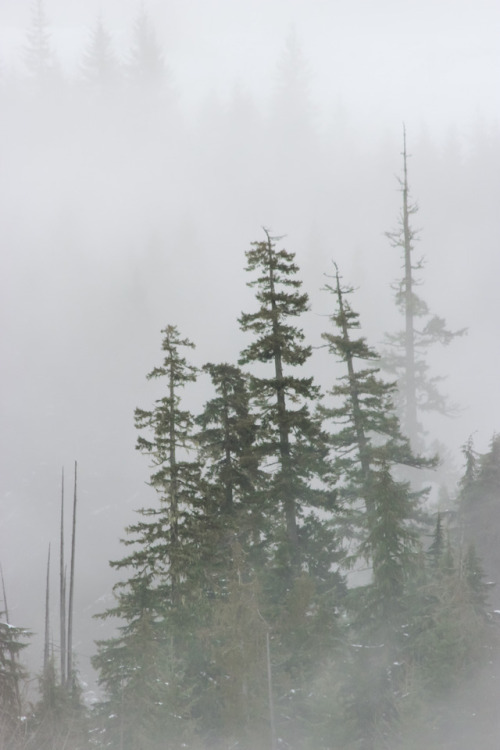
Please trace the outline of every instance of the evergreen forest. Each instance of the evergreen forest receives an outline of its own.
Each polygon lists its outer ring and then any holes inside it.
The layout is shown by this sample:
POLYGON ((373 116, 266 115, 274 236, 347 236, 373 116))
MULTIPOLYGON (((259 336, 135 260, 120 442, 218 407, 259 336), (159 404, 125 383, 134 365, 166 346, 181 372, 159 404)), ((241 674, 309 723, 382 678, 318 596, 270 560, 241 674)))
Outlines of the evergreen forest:
MULTIPOLYGON (((494 432, 486 449, 477 449, 473 430, 445 443, 463 410, 447 384, 449 362, 465 362, 470 341, 484 344, 488 330, 476 334, 474 316, 454 293, 460 259, 494 242, 500 139, 496 124, 480 122, 462 145, 453 133, 440 145, 402 125, 375 144, 356 138, 356 124, 342 111, 316 124, 306 62, 295 30, 287 36, 277 70, 275 89, 265 105, 239 84, 224 102, 210 94, 193 118, 183 111, 174 76, 145 5, 139 7, 126 54, 119 55, 102 15, 97 19, 72 75, 58 57, 45 4, 34 1, 24 43, 22 67, 0 65, 1 136, 10 145, 0 191, 9 215, 0 220, 11 254, 13 324, 5 326, 13 354, 5 368, 6 380, 20 382, 5 413, 7 462, 2 529, 31 507, 37 528, 24 537, 25 550, 43 540, 45 560, 29 570, 38 592, 34 598, 13 582, 18 541, 3 543, 0 608, 0 747, 5 750, 458 750, 498 748, 499 615, 500 437, 494 432), (35 623, 18 621, 18 602, 26 595, 37 609, 35 623), (18 454, 11 448, 13 425, 26 438, 18 454), (20 491, 9 491, 10 476, 25 472, 20 491), (36 637, 43 644, 36 657, 26 658, 36 637)), ((467 281, 487 296, 497 288, 473 263, 467 281)))

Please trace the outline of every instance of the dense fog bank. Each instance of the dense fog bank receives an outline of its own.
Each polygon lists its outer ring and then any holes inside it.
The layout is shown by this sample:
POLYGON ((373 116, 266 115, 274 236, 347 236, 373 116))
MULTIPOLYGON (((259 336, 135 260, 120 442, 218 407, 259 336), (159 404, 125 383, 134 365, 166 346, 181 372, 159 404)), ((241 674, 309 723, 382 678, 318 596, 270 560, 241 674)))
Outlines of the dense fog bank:
MULTIPOLYGON (((277 1, 265 5, 269 23, 256 29, 257 10, 224 2, 219 25, 202 3, 172 4, 172 17, 155 3, 143 17, 134 2, 118 8, 108 3, 99 22, 96 9, 47 2, 46 49, 33 41, 36 16, 7 2, 0 16, 7 54, 2 57, 0 99, 2 269, 0 277, 2 332, 2 559, 12 620, 37 632, 31 658, 36 671, 43 627, 44 568, 48 544, 57 540, 61 467, 78 459, 80 470, 76 652, 84 680, 93 679, 87 662, 103 626, 90 618, 108 600, 115 577, 107 563, 121 554, 119 539, 137 509, 151 503, 147 461, 135 452, 134 408, 151 404, 154 390, 144 377, 158 361, 161 328, 173 323, 196 344, 195 362, 235 360, 244 343, 236 321, 253 299, 244 270, 244 254, 252 241, 263 239, 262 226, 285 238, 280 243, 296 255, 311 305, 304 324, 310 344, 318 348, 332 302, 320 291, 336 260, 347 283, 358 288, 356 299, 364 331, 374 346, 400 325, 390 285, 400 276, 401 259, 384 234, 395 227, 400 209, 402 119, 407 123, 410 191, 418 204, 419 249, 426 260, 421 276, 426 301, 456 329, 467 326, 469 335, 431 358, 436 373, 446 375, 445 388, 463 408, 456 420, 430 419, 427 428, 447 447, 458 470, 447 489, 453 495, 461 461, 460 448, 472 432, 483 450, 500 423, 495 381, 500 367, 497 333, 500 224, 498 218, 500 136, 498 115, 490 101, 495 82, 490 63, 497 53, 476 9, 460 4, 452 35, 441 12, 426 6, 415 20, 409 49, 401 42, 380 50, 408 21, 386 2, 393 25, 386 31, 366 3, 339 7, 339 22, 319 4, 311 10, 277 1), (220 44, 218 59, 206 31, 215 25, 220 44), (105 50, 97 45, 99 25, 110 34, 105 50)), ((319 348, 313 358, 316 379, 327 388, 336 376, 319 348)), ((188 394, 194 409, 201 407, 209 393, 208 383, 188 394)), ((494 19, 494 5, 484 2, 485 17, 494 19)))

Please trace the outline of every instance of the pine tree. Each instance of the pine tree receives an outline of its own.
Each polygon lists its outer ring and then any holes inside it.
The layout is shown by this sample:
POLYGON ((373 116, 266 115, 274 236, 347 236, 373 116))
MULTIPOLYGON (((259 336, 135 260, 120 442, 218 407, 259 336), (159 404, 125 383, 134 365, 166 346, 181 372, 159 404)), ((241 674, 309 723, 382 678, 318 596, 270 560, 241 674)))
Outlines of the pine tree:
POLYGON ((4 609, 0 613, 0 744, 4 747, 9 747, 9 743, 14 742, 21 732, 22 724, 23 705, 21 699, 23 682, 28 678, 27 673, 20 661, 20 654, 28 644, 24 641, 31 635, 28 631, 12 624, 9 620, 8 609, 4 600, 4 609))
POLYGON ((255 447, 256 433, 256 420, 250 409, 250 397, 247 378, 238 367, 225 363, 216 365, 209 363, 202 368, 210 375, 216 393, 215 397, 206 402, 203 411, 195 420, 201 429, 197 436, 200 463, 204 466, 204 476, 208 486, 206 493, 205 514, 210 513, 214 545, 210 555, 212 564, 219 564, 219 574, 224 576, 224 568, 231 563, 231 548, 236 542, 247 553, 252 550, 254 559, 259 553, 259 536, 262 530, 262 518, 259 488, 262 479, 255 447))
POLYGON ((428 306, 415 290, 419 282, 416 273, 423 268, 423 260, 414 260, 414 251, 419 232, 411 226, 411 218, 419 208, 411 202, 408 179, 406 133, 404 129, 403 136, 403 178, 399 180, 403 199, 398 229, 386 234, 393 247, 401 249, 403 256, 404 277, 396 284, 396 306, 404 318, 404 329, 396 334, 387 335, 386 340, 389 347, 384 358, 384 365, 388 371, 395 374, 398 380, 402 427, 414 447, 421 448, 423 428, 419 420, 420 412, 432 411, 447 415, 453 414, 457 410, 440 391, 438 383, 444 378, 429 375, 429 365, 426 358, 429 348, 437 344, 448 346, 453 339, 464 334, 466 329, 455 331, 448 330, 444 319, 430 313, 428 306))
POLYGON ((438 511, 433 539, 433 540, 427 551, 433 567, 437 567, 439 564, 444 553, 445 547, 445 540, 442 525, 442 520, 441 513, 438 511))
POLYGON ((288 575, 298 573, 307 556, 307 529, 299 527, 309 508, 328 505, 326 493, 312 488, 312 482, 325 475, 327 448, 318 418, 311 413, 309 404, 315 405, 319 396, 319 388, 313 384, 313 378, 294 375, 292 368, 303 368, 311 354, 311 347, 304 344, 304 333, 292 322, 308 310, 308 295, 300 292, 301 282, 297 277, 298 269, 292 253, 276 249, 276 239, 265 229, 266 241, 252 243, 252 249, 247 252, 247 271, 260 274, 247 285, 257 288, 256 298, 260 305, 256 312, 242 314, 240 320, 241 330, 255 334, 255 340, 241 353, 240 364, 265 364, 272 370, 267 377, 251 374, 251 391, 257 409, 258 425, 257 448, 268 474, 267 493, 267 512, 273 520, 275 541, 280 540, 274 559, 288 575))
POLYGON ((181 391, 196 379, 197 369, 183 357, 183 350, 194 348, 190 341, 182 338, 174 325, 163 330, 164 362, 149 373, 148 378, 165 380, 165 393, 150 410, 135 409, 135 423, 140 432, 136 448, 151 458, 153 471, 149 482, 160 498, 157 507, 140 509, 141 520, 129 527, 125 544, 132 547, 131 554, 110 564, 118 570, 130 570, 131 577, 115 586, 116 604, 100 617, 117 617, 124 621, 118 636, 98 644, 99 652, 93 659, 108 697, 103 705, 104 715, 116 714, 116 721, 104 723, 115 747, 129 747, 135 750, 159 747, 161 735, 180 739, 191 731, 189 668, 198 679, 202 668, 197 664, 191 667, 199 655, 194 634, 203 624, 208 606, 206 592, 208 587, 199 549, 204 543, 200 533, 199 517, 203 514, 199 464, 189 456, 194 447, 194 419, 190 412, 181 408, 181 391))
POLYGON ((10 620, 3 570, 0 565, 0 575, 2 584, 3 602, 3 610, 0 610, 0 746, 10 750, 16 750, 21 737, 24 737, 26 730, 26 717, 22 715, 26 709, 23 699, 23 688, 29 676, 20 659, 20 655, 28 644, 24 641, 32 635, 29 631, 13 625, 10 620))
POLYGON ((167 80, 167 71, 165 66, 163 52, 158 42, 154 28, 143 3, 134 23, 132 45, 128 68, 130 80, 138 89, 145 94, 160 90, 167 80))
POLYGON ((391 665, 397 662, 404 647, 403 627, 408 613, 410 584, 416 573, 419 551, 419 502, 422 493, 413 492, 408 483, 396 480, 393 474, 395 466, 402 464, 418 467, 433 463, 413 455, 408 440, 402 435, 392 400, 396 384, 386 383, 378 377, 378 357, 362 337, 353 337, 352 332, 360 329, 359 316, 351 307, 348 298, 353 289, 341 287, 339 271, 336 266, 334 285, 327 284, 326 288, 336 299, 336 312, 330 316, 335 331, 322 334, 329 349, 346 367, 347 373, 330 389, 336 405, 322 408, 322 413, 334 423, 330 439, 335 452, 334 467, 339 477, 338 494, 345 526, 345 533, 350 540, 349 563, 354 566, 364 559, 371 569, 371 583, 351 589, 347 598, 347 608, 352 620, 351 637, 356 637, 358 646, 348 659, 348 675, 343 686, 345 717, 362 748, 375 748, 377 734, 387 734, 397 714, 395 694, 398 679, 391 665), (366 366, 357 369, 359 360, 366 366))
POLYGON ((98 726, 104 733, 105 746, 118 750, 157 750, 164 746, 164 740, 167 736, 172 746, 180 745, 188 739, 193 726, 190 714, 190 702, 185 683, 184 662, 176 653, 169 632, 159 614, 158 595, 152 590, 148 581, 137 579, 128 583, 128 593, 120 592, 116 609, 103 616, 115 614, 126 620, 126 624, 119 627, 117 636, 109 640, 97 642, 98 654, 93 657, 93 665, 99 672, 99 682, 105 692, 105 698, 97 707, 98 726))
POLYGON ((108 94, 119 85, 120 65, 113 49, 112 38, 103 21, 102 16, 99 16, 94 26, 90 31, 88 43, 83 55, 81 66, 81 74, 86 84, 97 89, 103 94, 108 94))
POLYGON ((240 324, 243 331, 253 334, 254 339, 241 353, 240 364, 251 365, 250 382, 253 409, 257 420, 256 449, 264 476, 261 498, 262 519, 261 542, 266 558, 257 575, 263 592, 262 603, 263 614, 271 629, 273 654, 280 667, 273 672, 274 693, 284 697, 276 706, 276 734, 287 741, 307 735, 309 708, 308 698, 312 677, 336 642, 338 605, 343 592, 343 584, 338 569, 338 547, 334 525, 335 492, 332 487, 328 458, 328 446, 317 410, 319 389, 305 372, 311 353, 302 330, 296 322, 308 309, 308 296, 302 292, 293 253, 276 248, 276 240, 267 230, 265 241, 255 242, 247 253, 247 270, 257 275, 248 285, 256 288, 257 311, 240 315, 240 324))
MULTIPOLYGON (((148 379, 166 378, 166 395, 157 400, 152 410, 135 409, 136 429, 148 431, 149 435, 139 434, 137 448, 151 458, 154 470, 151 476, 151 484, 160 495, 160 508, 140 512, 146 518, 151 516, 154 520, 141 522, 130 527, 129 532, 136 535, 136 541, 153 553, 147 557, 148 567, 165 575, 171 590, 171 599, 173 604, 179 601, 185 561, 184 536, 190 520, 194 501, 199 491, 199 463, 190 459, 190 453, 195 449, 194 434, 194 419, 190 412, 181 408, 180 393, 187 384, 196 380, 197 371, 182 354, 183 349, 190 349, 194 346, 189 340, 181 338, 176 326, 168 326, 164 331, 162 346, 165 356, 163 364, 149 372, 148 379)), ((128 565, 128 561, 122 561, 117 567, 128 565)))
POLYGON ((34 0, 31 10, 32 17, 31 25, 26 34, 27 42, 25 53, 25 62, 31 78, 35 80, 40 87, 45 88, 56 80, 59 72, 57 62, 51 44, 49 27, 43 0, 34 0))
POLYGON ((379 468, 401 464, 417 468, 435 465, 435 459, 424 459, 413 454, 408 439, 402 434, 394 406, 395 384, 382 380, 379 376, 379 355, 368 346, 364 337, 352 338, 352 332, 360 328, 359 315, 351 308, 348 297, 353 291, 351 287, 342 288, 337 266, 333 285, 327 284, 325 289, 336 297, 337 310, 330 318, 334 326, 334 331, 321 334, 330 352, 346 365, 347 371, 331 389, 330 394, 335 399, 336 405, 322 409, 323 416, 333 421, 337 428, 329 438, 337 454, 335 461, 337 474, 342 477, 343 488, 339 492, 348 500, 363 499, 366 512, 370 511, 373 475, 379 468), (361 369, 356 369, 356 361, 369 364, 361 369))
MULTIPOLYGON (((471 543, 479 554, 486 573, 490 580, 497 581, 500 575, 500 554, 498 542, 499 507, 498 500, 500 489, 500 435, 493 435, 488 451, 482 455, 475 452, 470 438, 464 447, 465 467, 460 483, 459 502, 459 518, 460 540, 465 550, 471 543)), ((498 609, 500 605, 500 598, 494 588, 491 593, 492 608, 498 609)))

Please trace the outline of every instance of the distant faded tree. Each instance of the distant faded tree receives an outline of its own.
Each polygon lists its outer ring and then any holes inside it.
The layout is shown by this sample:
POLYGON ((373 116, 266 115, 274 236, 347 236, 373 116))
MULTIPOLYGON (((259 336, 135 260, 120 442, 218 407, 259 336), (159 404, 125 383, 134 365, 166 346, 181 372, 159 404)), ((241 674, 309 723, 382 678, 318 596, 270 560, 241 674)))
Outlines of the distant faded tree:
POLYGON ((154 26, 143 4, 134 23, 132 38, 132 43, 129 55, 128 70, 130 83, 145 94, 161 90, 167 82, 168 74, 165 64, 163 51, 156 34, 154 26))
POLYGON ((112 37, 105 25, 101 16, 99 16, 94 26, 90 31, 88 42, 84 51, 80 67, 82 77, 85 83, 97 89, 103 93, 109 92, 118 86, 120 78, 120 64, 113 48, 112 37))
POLYGON ((404 318, 404 328, 396 333, 386 335, 387 350, 384 357, 384 366, 390 372, 395 374, 398 379, 402 428, 414 447, 418 448, 422 441, 423 428, 419 420, 419 414, 424 411, 434 411, 449 416, 457 409, 438 388, 443 377, 429 375, 429 365, 426 358, 429 348, 436 344, 447 345, 455 338, 464 334, 466 329, 453 332, 447 329, 445 320, 437 315, 432 315, 427 304, 415 291, 420 282, 415 274, 423 268, 423 259, 415 261, 414 252, 418 231, 412 227, 411 218, 418 210, 417 205, 411 202, 408 181, 406 134, 404 130, 403 137, 403 177, 399 179, 402 196, 402 208, 397 229, 386 234, 393 246, 402 251, 404 274, 395 284, 395 296, 396 306, 404 318))
POLYGON ((60 72, 51 41, 51 36, 43 0, 35 0, 31 9, 31 22, 26 34, 25 62, 29 75, 42 87, 54 82, 58 77, 60 72))

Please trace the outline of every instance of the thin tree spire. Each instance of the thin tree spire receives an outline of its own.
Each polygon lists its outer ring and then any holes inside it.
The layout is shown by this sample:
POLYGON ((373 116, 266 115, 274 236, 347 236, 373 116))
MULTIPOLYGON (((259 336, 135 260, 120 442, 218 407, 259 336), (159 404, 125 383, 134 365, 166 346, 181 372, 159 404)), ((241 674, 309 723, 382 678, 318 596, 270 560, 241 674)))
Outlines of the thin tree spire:
POLYGON ((50 617, 49 613, 50 597, 50 566, 51 546, 49 542, 47 563, 46 582, 45 613, 45 622, 44 645, 44 654, 43 671, 44 677, 47 677, 49 665, 50 653, 50 647, 49 643, 50 639, 50 617))
POLYGON ((76 523, 77 491, 77 463, 75 460, 74 473, 74 494, 73 509, 72 532, 71 557, 70 568, 70 581, 68 607, 68 628, 67 651, 67 685, 71 688, 73 681, 72 637, 73 635, 73 614, 74 592, 75 547, 76 523))
POLYGON ((5 583, 2 567, 0 563, 0 573, 2 582, 2 586, 4 606, 4 610, 6 622, 8 623, 10 622, 8 608, 5 583))
POLYGON ((66 685, 66 592, 65 573, 64 550, 64 466, 62 470, 61 495, 60 530, 60 651, 61 673, 61 685, 66 685))

